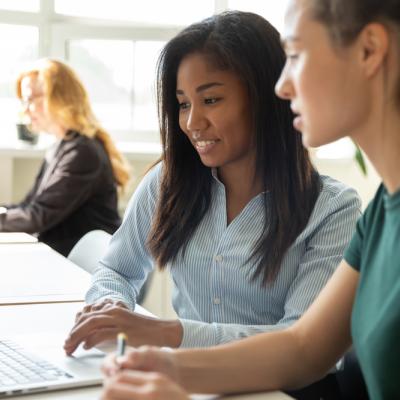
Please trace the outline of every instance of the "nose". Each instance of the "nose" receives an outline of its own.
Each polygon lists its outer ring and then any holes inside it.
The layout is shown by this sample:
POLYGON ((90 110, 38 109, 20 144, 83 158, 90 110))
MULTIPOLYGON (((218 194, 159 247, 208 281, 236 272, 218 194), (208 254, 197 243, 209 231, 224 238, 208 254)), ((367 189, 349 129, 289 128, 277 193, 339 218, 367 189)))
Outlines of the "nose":
POLYGON ((30 102, 22 102, 21 107, 22 112, 29 115, 33 112, 35 111, 35 109, 34 105, 30 102))
POLYGON ((276 95, 282 99, 287 100, 289 100, 293 98, 293 96, 294 92, 293 87, 288 75, 287 70, 285 67, 282 71, 280 76, 275 86, 275 91, 276 95))
POLYGON ((190 132, 192 133, 199 132, 205 129, 207 125, 207 120, 205 116, 200 107, 192 105, 187 115, 186 125, 186 129, 190 132))

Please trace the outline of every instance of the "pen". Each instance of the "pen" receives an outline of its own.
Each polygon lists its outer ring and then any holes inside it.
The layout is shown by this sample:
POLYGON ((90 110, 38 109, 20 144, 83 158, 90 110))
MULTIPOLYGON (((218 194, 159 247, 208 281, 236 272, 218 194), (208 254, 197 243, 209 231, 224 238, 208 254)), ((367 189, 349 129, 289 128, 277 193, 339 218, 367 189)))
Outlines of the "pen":
POLYGON ((120 357, 124 355, 126 346, 127 338, 126 334, 122 333, 119 333, 117 336, 117 357, 120 357))

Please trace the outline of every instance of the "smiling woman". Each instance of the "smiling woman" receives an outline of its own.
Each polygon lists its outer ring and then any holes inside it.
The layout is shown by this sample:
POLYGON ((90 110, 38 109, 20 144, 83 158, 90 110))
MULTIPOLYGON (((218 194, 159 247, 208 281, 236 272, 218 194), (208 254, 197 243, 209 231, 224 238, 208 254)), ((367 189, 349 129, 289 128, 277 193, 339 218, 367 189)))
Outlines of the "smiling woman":
MULTIPOLYGON (((290 0, 284 31, 285 47, 288 57, 286 65, 277 87, 278 96, 291 101, 293 108, 301 116, 297 123, 306 144, 325 143, 347 134, 358 143, 370 158, 384 180, 363 216, 359 220, 352 240, 339 267, 318 298, 301 318, 287 330, 266 333, 205 351, 198 349, 173 351, 151 348, 131 350, 124 359, 110 358, 105 370, 110 379, 105 389, 105 400, 115 399, 122 389, 121 382, 134 393, 145 387, 144 382, 152 382, 157 375, 151 373, 137 377, 126 368, 163 373, 192 392, 239 392, 301 387, 320 378, 332 367, 353 341, 371 400, 399 399, 400 346, 398 336, 400 329, 400 249, 399 245, 400 225, 400 93, 399 89, 400 41, 400 0, 290 0)), ((171 382, 159 380, 153 398, 163 399, 162 389, 171 391, 171 382)), ((330 391, 307 399, 340 399, 340 394, 330 391)), ((185 394, 182 388, 174 387, 174 397, 169 392, 168 399, 182 399, 185 394)), ((354 387, 352 398, 365 398, 360 387, 354 387)), ((350 386, 358 383, 350 369, 350 386)))
POLYGON ((328 280, 342 256, 359 214, 360 201, 354 191, 328 177, 319 176, 312 166, 299 134, 294 128, 289 103, 276 97, 274 86, 285 60, 278 33, 266 20, 254 13, 229 12, 206 19, 183 30, 164 47, 158 65, 158 98, 163 152, 161 161, 148 173, 133 196, 122 226, 112 238, 108 252, 96 272, 87 297, 89 304, 78 318, 64 347, 69 355, 83 341, 88 347, 126 331, 131 345, 150 344, 187 347, 221 344, 266 331, 283 329, 299 318, 328 280), (133 312, 137 294, 148 273, 155 265, 170 269, 175 284, 174 307, 180 319, 171 321, 146 319, 133 312), (126 307, 112 306, 107 298, 124 303, 126 307))
MULTIPOLYGON (((177 74, 177 96, 179 104, 179 125, 199 154, 201 161, 205 166, 219 168, 218 174, 223 182, 230 178, 224 176, 229 174, 229 169, 233 169, 236 179, 240 179, 240 171, 251 171, 254 167, 255 152, 254 137, 248 133, 252 131, 251 122, 251 116, 249 108, 249 98, 246 87, 236 74, 229 71, 225 71, 210 67, 208 60, 201 52, 189 55, 183 59, 177 74)), ((254 192, 259 192, 262 185, 254 188, 254 192)), ((227 218, 229 223, 232 218, 227 218)))

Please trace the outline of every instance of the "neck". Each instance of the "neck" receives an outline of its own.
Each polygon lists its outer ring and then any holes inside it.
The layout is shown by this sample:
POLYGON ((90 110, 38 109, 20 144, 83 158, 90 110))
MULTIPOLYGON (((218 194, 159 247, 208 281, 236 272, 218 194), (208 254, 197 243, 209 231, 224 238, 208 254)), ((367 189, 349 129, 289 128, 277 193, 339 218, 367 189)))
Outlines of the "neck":
POLYGON ((218 168, 218 177, 225 186, 227 193, 232 196, 250 200, 252 198, 264 190, 261 179, 255 175, 255 169, 254 160, 250 160, 236 165, 229 165, 218 168))
POLYGON ((398 110, 393 107, 395 109, 386 110, 378 115, 372 115, 364 126, 353 138, 363 150, 371 161, 378 173, 381 177, 389 193, 393 193, 400 189, 400 175, 398 172, 400 169, 400 114, 398 110))
POLYGON ((62 127, 62 126, 56 125, 58 126, 53 126, 51 129, 51 133, 59 139, 63 139, 65 137, 68 130, 62 127))

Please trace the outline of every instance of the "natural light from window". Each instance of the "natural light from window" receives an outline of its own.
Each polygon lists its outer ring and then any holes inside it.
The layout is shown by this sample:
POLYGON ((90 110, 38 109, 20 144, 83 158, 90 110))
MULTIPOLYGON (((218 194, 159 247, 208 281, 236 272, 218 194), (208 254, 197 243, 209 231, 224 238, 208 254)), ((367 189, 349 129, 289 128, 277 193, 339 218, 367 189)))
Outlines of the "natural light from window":
MULTIPOLYGON (((0 125, 5 133, 1 135, 1 140, 6 140, 8 132, 14 138, 15 130, 14 126, 19 117, 19 103, 15 95, 15 78, 24 65, 42 56, 56 57, 69 62, 81 78, 89 93, 96 116, 107 130, 119 141, 142 142, 159 142, 159 136, 155 95, 156 63, 161 49, 169 38, 182 28, 225 9, 235 9, 258 13, 271 22, 278 30, 282 30, 287 0, 204 0, 200 1, 162 0, 147 0, 143 2, 127 0, 0 0, 0 51, 4 56, 0 65, 0 125)), ((355 148, 349 140, 342 140, 328 146, 323 146, 316 151, 317 157, 328 159, 352 157, 355 148)))
POLYGON ((170 0, 165 1, 155 0, 138 1, 124 0, 100 1, 98 0, 55 0, 55 10, 57 13, 76 16, 137 22, 144 24, 180 25, 184 26, 214 14, 214 0, 209 0, 194 1, 170 0))
POLYGON ((38 12, 40 8, 40 0, 0 0, 0 9, 12 10, 17 11, 38 12))
POLYGON ((235 9, 245 11, 253 12, 258 14, 262 16, 268 20, 272 25, 281 32, 283 27, 284 13, 286 8, 286 4, 288 0, 229 0, 228 5, 229 9, 235 9))
POLYGON ((0 106, 2 111, 0 114, 0 126, 8 128, 3 130, 3 135, 7 135, 10 130, 12 130, 19 117, 18 113, 19 107, 19 102, 16 97, 15 88, 15 82, 19 72, 23 65, 38 58, 38 48, 39 36, 37 27, 14 25, 0 24, 0 52, 4 55, 0 63, 0 106))
POLYGON ((125 134, 119 133, 120 139, 131 140, 134 131, 136 140, 149 141, 158 141, 157 125, 157 118, 154 88, 156 64, 160 51, 165 42, 116 40, 73 40, 69 42, 68 60, 78 73, 87 88, 96 114, 105 126, 121 132, 127 130, 125 134))

